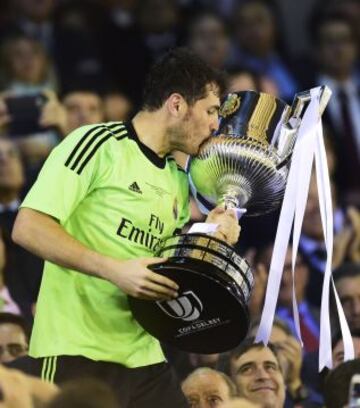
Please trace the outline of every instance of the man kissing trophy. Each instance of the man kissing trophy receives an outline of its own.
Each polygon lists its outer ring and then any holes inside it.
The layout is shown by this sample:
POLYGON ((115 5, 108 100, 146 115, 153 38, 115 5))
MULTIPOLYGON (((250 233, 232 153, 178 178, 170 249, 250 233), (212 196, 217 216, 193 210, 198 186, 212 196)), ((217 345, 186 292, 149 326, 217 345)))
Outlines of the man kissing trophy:
MULTIPOLYGON (((254 216, 271 211, 280 205, 285 189, 294 147, 301 122, 314 94, 309 90, 296 94, 291 107, 281 100, 269 94, 252 91, 233 92, 227 95, 220 108, 220 120, 218 132, 201 146, 199 153, 188 161, 188 171, 191 188, 201 210, 205 213, 219 205, 233 209, 239 215, 254 216)), ((247 261, 236 253, 235 249, 224 242, 209 235, 209 224, 201 224, 195 229, 191 229, 189 233, 168 238, 162 243, 157 255, 168 259, 165 263, 154 266, 154 270, 171 278, 179 284, 179 297, 173 300, 153 302, 133 298, 129 300, 134 316, 147 331, 162 341, 185 351, 205 354, 223 352, 236 347, 246 336, 250 322, 247 304, 249 300, 253 283, 253 276, 247 261)), ((319 116, 324 111, 332 92, 326 87, 319 87, 317 94, 319 101, 319 116)))

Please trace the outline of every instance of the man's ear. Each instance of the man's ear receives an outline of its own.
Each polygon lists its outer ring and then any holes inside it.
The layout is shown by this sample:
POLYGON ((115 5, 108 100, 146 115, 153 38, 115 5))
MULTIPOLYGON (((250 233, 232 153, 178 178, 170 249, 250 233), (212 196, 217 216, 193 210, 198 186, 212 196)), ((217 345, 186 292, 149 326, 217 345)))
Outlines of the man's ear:
POLYGON ((174 93, 169 96, 169 97, 166 102, 166 105, 167 109, 171 116, 178 118, 184 116, 187 111, 188 106, 184 98, 178 93, 174 93))

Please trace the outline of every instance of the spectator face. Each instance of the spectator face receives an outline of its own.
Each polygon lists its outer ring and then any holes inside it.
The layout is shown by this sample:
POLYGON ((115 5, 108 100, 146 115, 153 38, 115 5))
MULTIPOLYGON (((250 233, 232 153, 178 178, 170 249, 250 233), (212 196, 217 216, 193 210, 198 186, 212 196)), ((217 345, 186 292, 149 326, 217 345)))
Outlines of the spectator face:
POLYGON ((336 282, 336 286, 344 311, 345 315, 351 330, 360 330, 360 276, 355 277, 345 277, 340 279, 336 282))
POLYGON ((128 120, 131 111, 133 107, 131 101, 125 96, 119 93, 120 94, 110 94, 105 96, 103 100, 104 106, 104 115, 106 121, 124 121, 128 120))
POLYGON ((13 191, 17 193, 22 187, 24 183, 24 179, 23 168, 20 156, 18 150, 12 142, 8 140, 0 140, 0 191, 13 191))
POLYGON ((23 82, 31 85, 40 83, 46 78, 47 64, 47 58, 40 44, 30 39, 22 38, 21 39, 11 40, 5 47, 4 58, 10 80, 23 82))
POLYGON ((67 120, 68 132, 72 131, 80 126, 99 123, 103 121, 103 110, 102 103, 100 98, 97 94, 90 92, 73 92, 66 95, 63 101, 63 103, 67 113, 67 120))
POLYGON ((204 15, 193 23, 190 35, 189 43, 189 47, 211 66, 218 68, 222 68, 225 62, 228 52, 229 44, 228 39, 223 22, 219 19, 212 15, 204 15))
POLYGON ((182 105, 181 111, 183 111, 183 115, 177 124, 169 128, 168 131, 170 141, 173 150, 178 150, 185 153, 193 155, 198 153, 200 145, 212 135, 212 133, 218 129, 218 110, 220 105, 220 101, 217 92, 218 90, 212 85, 207 85, 208 93, 206 97, 197 101, 191 106, 187 105, 184 100, 185 105, 182 105))
MULTIPOLYGON (((333 359, 333 369, 334 369, 338 366, 343 363, 344 357, 344 346, 342 338, 335 346, 332 353, 333 359)), ((352 338, 354 346, 355 356, 355 358, 360 358, 360 337, 355 337, 353 336, 352 338)))
POLYGON ((318 59, 321 69, 328 74, 343 79, 351 74, 356 58, 356 45, 355 40, 352 36, 351 28, 349 24, 341 21, 328 22, 321 27, 319 33, 318 59))
POLYGON ((334 3, 334 7, 336 11, 343 15, 352 23, 353 29, 356 34, 357 43, 360 44, 360 4, 358 0, 342 0, 344 1, 334 3))
POLYGON ((235 34, 240 45, 247 51, 259 57, 265 57, 273 48, 275 32, 273 17, 270 10, 263 4, 255 1, 253 2, 249 2, 239 8, 235 18, 235 34))
POLYGON ((272 408, 282 408, 285 400, 285 389, 284 380, 277 359, 270 349, 266 347, 255 347, 242 354, 234 363, 236 373, 234 378, 238 387, 240 396, 249 400, 255 403, 260 403, 263 407, 272 408))
POLYGON ((4 323, 0 325, 0 363, 7 363, 12 361, 19 357, 23 356, 27 354, 27 342, 25 334, 21 327, 15 324, 11 323, 4 323))
MULTIPOLYGON (((276 348, 277 352, 277 357, 282 369, 283 377, 286 378, 289 373, 289 370, 291 370, 291 363, 284 352, 283 346, 288 340, 289 335, 280 327, 274 324, 271 331, 270 340, 271 344, 276 348)), ((250 335, 255 337, 258 330, 258 325, 251 330, 250 335)), ((237 365, 232 365, 232 375, 234 376, 236 372, 237 365)))
POLYGON ((183 392, 185 395, 191 408, 211 408, 220 406, 224 402, 230 400, 231 397, 229 388, 225 381, 220 375, 214 372, 203 373, 195 374, 191 376, 183 383, 182 388, 183 392))

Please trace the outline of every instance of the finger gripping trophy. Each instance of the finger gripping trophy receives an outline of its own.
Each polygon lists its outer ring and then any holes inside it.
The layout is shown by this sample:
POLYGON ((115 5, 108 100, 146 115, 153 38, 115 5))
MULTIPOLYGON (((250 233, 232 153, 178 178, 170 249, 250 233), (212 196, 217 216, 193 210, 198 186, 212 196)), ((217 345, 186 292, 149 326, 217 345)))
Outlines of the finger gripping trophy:
MULTIPOLYGON (((204 213, 219 205, 234 209, 238 214, 246 212, 247 217, 266 213, 279 206, 283 197, 297 133, 303 116, 311 100, 311 90, 296 94, 292 107, 272 95, 251 91, 229 93, 220 107, 219 131, 203 144, 197 156, 190 159, 188 169, 191 188, 200 208, 204 213)), ((130 305, 135 317, 148 332, 163 341, 183 350, 198 353, 211 353, 222 352, 236 347, 246 336, 250 322, 247 304, 249 300, 254 277, 246 260, 240 257, 233 248, 222 241, 202 233, 189 233, 168 238, 162 244, 156 256, 169 258, 165 263, 153 266, 154 271, 165 275, 177 282, 180 287, 178 298, 168 301, 152 302, 130 298, 130 305)), ((327 87, 321 87, 320 115, 329 101, 331 92, 327 87)))

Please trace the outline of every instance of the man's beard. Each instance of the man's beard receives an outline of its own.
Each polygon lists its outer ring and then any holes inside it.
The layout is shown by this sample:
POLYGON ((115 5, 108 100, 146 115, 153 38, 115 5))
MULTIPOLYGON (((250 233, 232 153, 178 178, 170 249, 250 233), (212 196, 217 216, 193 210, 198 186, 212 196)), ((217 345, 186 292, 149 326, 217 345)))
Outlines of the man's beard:
POLYGON ((187 141, 190 137, 189 133, 184 125, 184 123, 182 123, 182 124, 174 126, 168 127, 166 131, 169 137, 169 139, 174 150, 178 150, 184 152, 183 147, 187 145, 187 141))

